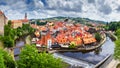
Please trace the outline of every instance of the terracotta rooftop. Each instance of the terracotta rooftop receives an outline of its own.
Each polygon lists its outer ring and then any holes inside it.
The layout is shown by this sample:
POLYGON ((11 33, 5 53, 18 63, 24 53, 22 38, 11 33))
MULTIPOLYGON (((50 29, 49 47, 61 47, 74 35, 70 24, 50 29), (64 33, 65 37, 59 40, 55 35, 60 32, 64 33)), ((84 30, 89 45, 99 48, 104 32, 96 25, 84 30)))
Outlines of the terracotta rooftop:
POLYGON ((18 20, 12 20, 12 23, 22 23, 22 21, 18 20))
POLYGON ((27 19, 23 19, 21 20, 23 23, 28 22, 30 21, 27 19))

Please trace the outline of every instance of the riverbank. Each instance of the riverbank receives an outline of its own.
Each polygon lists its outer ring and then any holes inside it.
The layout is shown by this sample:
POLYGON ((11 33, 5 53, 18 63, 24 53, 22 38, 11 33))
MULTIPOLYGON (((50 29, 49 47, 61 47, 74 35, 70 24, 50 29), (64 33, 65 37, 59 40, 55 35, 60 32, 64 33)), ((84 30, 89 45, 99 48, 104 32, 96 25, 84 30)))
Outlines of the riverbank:
POLYGON ((114 35, 113 32, 107 32, 108 36, 114 41, 118 39, 117 36, 114 35))
POLYGON ((105 67, 108 68, 116 68, 117 66, 120 62, 118 60, 112 59, 112 61, 105 67))
MULTIPOLYGON (((96 50, 89 51, 85 52, 77 51, 79 52, 61 52, 55 53, 53 54, 57 54, 58 58, 60 58, 64 60, 66 62, 70 64, 72 63, 74 66, 74 64, 80 66, 78 65, 82 66, 84 68, 87 66, 84 66, 83 63, 86 65, 88 66, 86 67, 89 68, 94 68, 96 66, 103 66, 100 68, 105 68, 111 61, 110 55, 114 53, 114 43, 108 36, 105 42, 97 51, 96 53, 96 50), (91 67, 91 64, 93 64, 93 67, 91 67), (69 57, 70 58, 65 58, 65 57, 69 57), (77 61, 79 61, 79 65, 78 63, 77 61), (76 59, 75 61, 74 59, 75 59, 76 59), (73 63, 73 59, 74 61, 73 63), (85 62, 83 62, 84 60, 85 62), (82 63, 80 63, 81 61, 82 63)), ((109 68, 111 68, 110 66, 109 68)))

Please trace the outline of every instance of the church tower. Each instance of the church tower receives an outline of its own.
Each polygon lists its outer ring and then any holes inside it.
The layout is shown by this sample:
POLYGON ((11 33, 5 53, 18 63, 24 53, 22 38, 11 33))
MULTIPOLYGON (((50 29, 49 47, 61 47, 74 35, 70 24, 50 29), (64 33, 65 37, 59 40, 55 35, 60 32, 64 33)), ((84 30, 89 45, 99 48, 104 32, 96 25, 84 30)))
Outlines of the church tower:
POLYGON ((25 13, 25 20, 27 20, 27 13, 25 13))

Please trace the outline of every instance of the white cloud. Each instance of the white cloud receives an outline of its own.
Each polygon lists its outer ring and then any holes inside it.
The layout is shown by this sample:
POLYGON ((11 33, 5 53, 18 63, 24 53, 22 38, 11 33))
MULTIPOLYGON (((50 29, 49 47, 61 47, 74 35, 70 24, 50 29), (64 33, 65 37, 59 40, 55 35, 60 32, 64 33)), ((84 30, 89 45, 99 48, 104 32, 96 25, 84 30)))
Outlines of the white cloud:
POLYGON ((117 7, 120 7, 120 0, 73 0, 75 1, 71 0, 44 0, 44 3, 43 0, 34 0, 29 3, 26 3, 27 0, 19 0, 21 1, 15 0, 10 0, 12 1, 4 0, 0 0, 0 9, 5 12, 6 16, 10 19, 19 19, 24 18, 24 13, 27 12, 28 14, 28 18, 43 18, 59 16, 64 16, 79 17, 83 17, 97 20, 110 21, 116 20, 120 20, 120 10, 116 10, 120 8, 117 7), (2 5, 1 3, 4 3, 2 2, 6 3, 6 5, 2 5))

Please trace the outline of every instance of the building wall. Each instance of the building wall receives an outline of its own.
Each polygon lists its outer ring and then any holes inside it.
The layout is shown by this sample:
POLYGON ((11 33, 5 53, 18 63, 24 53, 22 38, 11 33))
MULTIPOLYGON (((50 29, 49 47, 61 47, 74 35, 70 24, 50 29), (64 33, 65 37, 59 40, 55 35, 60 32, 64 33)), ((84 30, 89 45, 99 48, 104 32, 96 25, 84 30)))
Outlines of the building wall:
POLYGON ((15 28, 22 27, 22 22, 20 23, 21 22, 18 23, 16 22, 12 24, 12 27, 15 28))
POLYGON ((4 35, 4 25, 7 24, 7 20, 5 16, 3 15, 5 14, 0 14, 0 35, 4 35))

